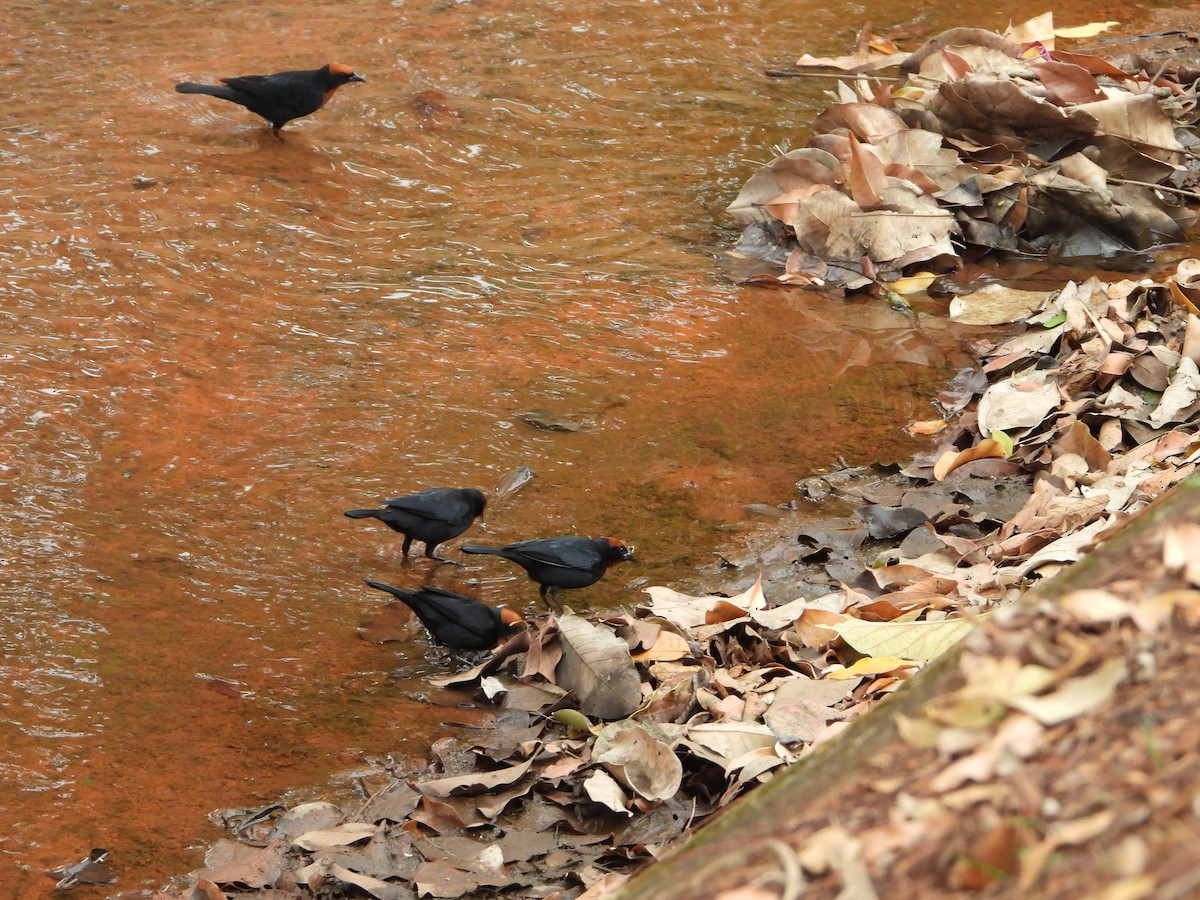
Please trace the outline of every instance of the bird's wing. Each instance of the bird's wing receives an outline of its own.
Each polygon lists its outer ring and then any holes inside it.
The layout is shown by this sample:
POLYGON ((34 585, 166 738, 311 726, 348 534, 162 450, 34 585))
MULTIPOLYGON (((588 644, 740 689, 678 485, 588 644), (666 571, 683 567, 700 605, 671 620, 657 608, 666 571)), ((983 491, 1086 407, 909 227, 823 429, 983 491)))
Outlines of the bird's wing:
POLYGON ((236 89, 246 91, 247 93, 256 94, 260 92, 269 76, 259 75, 249 75, 247 76, 242 76, 223 78, 219 79, 225 84, 236 89))
POLYGON ((544 565, 561 568, 580 569, 588 569, 597 563, 597 550, 589 540, 569 539, 549 539, 526 543, 513 549, 524 558, 544 565))
POLYGON ((394 498, 385 501, 387 507, 400 509, 417 516, 431 520, 442 521, 452 520, 469 514, 465 503, 455 496, 435 495, 424 491, 414 495, 394 498))

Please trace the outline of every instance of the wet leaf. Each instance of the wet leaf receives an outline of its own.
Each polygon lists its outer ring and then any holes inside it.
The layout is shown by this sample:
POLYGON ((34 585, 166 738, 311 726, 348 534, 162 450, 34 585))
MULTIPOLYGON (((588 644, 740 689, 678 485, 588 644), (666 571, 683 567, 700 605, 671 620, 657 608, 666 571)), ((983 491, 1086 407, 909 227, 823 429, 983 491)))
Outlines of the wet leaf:
POLYGON ((86 857, 74 864, 47 871, 47 874, 58 879, 54 890, 68 890, 78 885, 101 885, 112 884, 117 881, 116 871, 106 861, 110 851, 102 848, 93 848, 86 857))
POLYGON ((306 832, 293 839, 293 844, 309 851, 320 851, 345 846, 369 839, 379 832, 379 827, 373 823, 355 822, 342 824, 334 828, 306 832))
POLYGON ((1043 291, 1022 291, 995 284, 985 286, 970 294, 956 296, 950 303, 950 320, 970 325, 999 325, 1022 320, 1042 307, 1049 295, 1043 291))
POLYGON ((254 888, 273 887, 284 871, 283 844, 278 840, 264 847, 252 847, 222 838, 213 844, 205 855, 205 868, 200 872, 201 876, 217 884, 239 884, 254 888))
POLYGON ((626 643, 611 632, 574 615, 562 615, 558 620, 563 646, 562 658, 555 672, 557 684, 565 689, 574 692, 579 699, 581 711, 587 716, 603 719, 616 719, 631 715, 642 702, 641 681, 626 643))

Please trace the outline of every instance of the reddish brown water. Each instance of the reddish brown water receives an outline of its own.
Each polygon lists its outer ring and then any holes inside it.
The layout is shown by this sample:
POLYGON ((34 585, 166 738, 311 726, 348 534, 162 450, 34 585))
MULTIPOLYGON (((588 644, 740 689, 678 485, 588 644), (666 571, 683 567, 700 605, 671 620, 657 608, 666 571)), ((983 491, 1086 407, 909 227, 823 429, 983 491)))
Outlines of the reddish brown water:
MULTIPOLYGON (((902 317, 875 304, 729 286, 714 272, 713 255, 732 236, 719 212, 774 144, 797 144, 827 82, 766 81, 760 70, 806 51, 843 52, 863 13, 857 6, 634 2, 329 3, 14 2, 0 10, 0 71, 8 87, 0 136, 0 319, 0 534, 0 897, 47 897, 52 883, 40 870, 110 847, 123 889, 151 886, 200 865, 200 847, 220 834, 205 814, 328 785, 333 774, 389 752, 419 764, 429 743, 472 713, 422 704, 423 640, 379 648, 356 638, 356 625, 382 602, 360 580, 420 581, 427 564, 400 567, 392 534, 340 511, 434 484, 491 485, 523 463, 538 477, 471 534, 495 542, 560 533, 613 534, 637 544, 640 558, 582 596, 598 606, 630 601, 639 582, 686 584, 750 503, 787 499, 794 479, 843 455, 859 462, 908 454, 899 425, 929 413, 926 399, 943 378, 944 354, 902 317), (346 61, 371 80, 342 89, 326 109, 274 139, 249 112, 210 98, 174 94, 174 81, 315 65, 346 61), (535 408, 591 423, 576 434, 535 430, 519 418, 535 408)), ((535 590, 501 563, 437 573, 441 584, 471 580, 487 600, 529 603, 535 590)), ((997 26, 1024 13, 1013 5, 976 24, 997 26)), ((870 13, 887 24, 912 14, 900 7, 870 13)), ((932 14, 933 29, 955 24, 954 11, 932 14)))

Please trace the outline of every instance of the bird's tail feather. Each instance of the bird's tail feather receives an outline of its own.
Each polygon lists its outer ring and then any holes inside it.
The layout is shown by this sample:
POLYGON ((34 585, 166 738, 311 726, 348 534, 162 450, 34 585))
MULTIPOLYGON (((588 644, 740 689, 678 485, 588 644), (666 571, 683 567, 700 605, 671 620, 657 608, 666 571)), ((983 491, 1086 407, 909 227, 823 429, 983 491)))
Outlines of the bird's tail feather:
POLYGON ((460 552, 471 554, 494 555, 502 555, 502 548, 473 545, 465 545, 460 548, 460 552))
POLYGON ((344 515, 348 517, 357 519, 362 518, 366 518, 377 517, 379 510, 373 509, 353 509, 345 511, 344 515))
POLYGON ((176 91, 181 93, 202 94, 206 94, 228 99, 231 93, 228 87, 212 85, 207 85, 189 82, 182 82, 175 85, 176 91))
POLYGON ((365 583, 369 586, 376 589, 390 594, 407 603, 411 598, 411 592, 394 587, 385 583, 368 579, 364 579, 365 583))

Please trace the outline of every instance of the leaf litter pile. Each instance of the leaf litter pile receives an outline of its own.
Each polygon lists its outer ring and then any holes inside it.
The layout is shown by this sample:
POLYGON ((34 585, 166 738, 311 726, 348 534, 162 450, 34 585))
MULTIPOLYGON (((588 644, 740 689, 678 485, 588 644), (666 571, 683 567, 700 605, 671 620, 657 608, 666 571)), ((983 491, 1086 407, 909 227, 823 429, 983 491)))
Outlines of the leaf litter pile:
POLYGON ((1048 13, 1001 35, 974 28, 951 29, 906 58, 863 37, 861 53, 848 59, 803 59, 799 62, 853 71, 839 85, 835 102, 814 120, 807 146, 783 154, 754 174, 727 210, 745 229, 733 256, 744 261, 745 279, 852 290, 900 281, 903 276, 930 279, 992 252, 1084 258, 1120 255, 1180 241, 1194 218, 1191 166, 1197 139, 1188 128, 1196 118, 1196 71, 1129 70, 1099 57, 1056 50, 1052 17, 1048 13), (878 81, 865 73, 899 64, 904 76, 898 84, 878 81))
MULTIPOLYGON (((786 587, 758 582, 737 596, 694 596, 655 586, 627 612, 549 615, 475 667, 431 682, 491 703, 493 726, 474 738, 438 741, 426 771, 381 771, 357 809, 322 802, 265 811, 213 846, 189 887, 155 892, 155 900, 228 898, 599 897, 662 853, 694 825, 827 742, 938 656, 964 648, 962 688, 901 724, 906 741, 939 752, 942 766, 927 801, 892 790, 894 820, 852 836, 842 824, 813 832, 788 877, 872 891, 871 877, 917 858, 902 851, 923 839, 955 889, 980 889, 1013 871, 1025 890, 1036 884, 1056 853, 1110 830, 1119 815, 1068 804, 1071 817, 1048 825, 1010 823, 1010 812, 990 782, 1045 746, 1054 730, 1106 702, 1165 646, 1147 641, 1181 615, 1194 629, 1200 616, 1200 527, 1179 528, 1157 564, 1181 575, 1186 589, 1142 603, 1135 589, 1086 592, 1034 613, 1048 623, 1036 636, 1005 631, 1016 597, 1119 531, 1128 518, 1192 473, 1200 456, 1200 318, 1196 314, 1200 263, 1185 260, 1166 281, 1082 282, 1048 293, 989 290, 955 300, 952 318, 1001 327, 973 347, 979 365, 961 372, 938 398, 940 418, 911 426, 936 437, 937 447, 885 479, 842 472, 800 483, 802 496, 841 495, 861 507, 848 519, 806 519, 791 550, 793 574, 786 587), (1086 648, 1084 633, 1108 640, 1108 655, 1086 648), (943 858, 951 844, 978 864, 943 858), (965 809, 970 827, 955 831, 965 809)), ((1041 149, 1014 128, 992 144, 902 125, 888 109, 890 162, 863 148, 872 114, 842 108, 835 128, 845 160, 828 148, 771 171, 790 199, 769 204, 795 227, 818 192, 841 211, 829 221, 918 209, 931 244, 876 258, 875 225, 848 238, 856 253, 830 259, 839 272, 880 273, 953 254, 949 237, 968 233, 1037 243, 1011 211, 1041 197, 1072 195, 1070 232, 1112 235, 1087 215, 1106 178, 1094 168, 1121 159, 1147 182, 1164 148, 1178 153, 1180 120, 1152 132, 1114 134, 1111 122, 1152 124, 1182 93, 1143 79, 1145 101, 1120 100, 1111 120, 1056 92, 1081 89, 1059 69, 1076 63, 1039 59, 1041 96, 1001 95, 988 100, 1034 124, 1051 115, 1066 144, 1081 141, 1075 162, 1036 170, 977 161, 1041 149), (849 186, 810 191, 814 171, 850 171, 849 186), (957 175, 952 188, 919 166, 927 157, 957 175), (928 204, 935 183, 955 202, 928 204)), ((1133 246, 1170 239, 1187 216, 1172 196, 1134 185, 1105 202, 1148 224, 1133 246)), ((966 115, 974 93, 956 90, 980 64, 941 50, 944 68, 967 67, 929 92, 966 115)), ((1143 883, 1148 847, 1126 843, 1122 864, 1133 887, 1143 883)), ((721 895, 750 900, 778 893, 746 887, 721 895)), ((813 251, 790 249, 788 281, 813 251)), ((1025 91, 1024 74, 992 75, 1025 91)), ((1079 783, 1089 771, 1082 765, 1063 777, 1079 783)), ((924 73, 930 54, 912 62, 924 73)))

